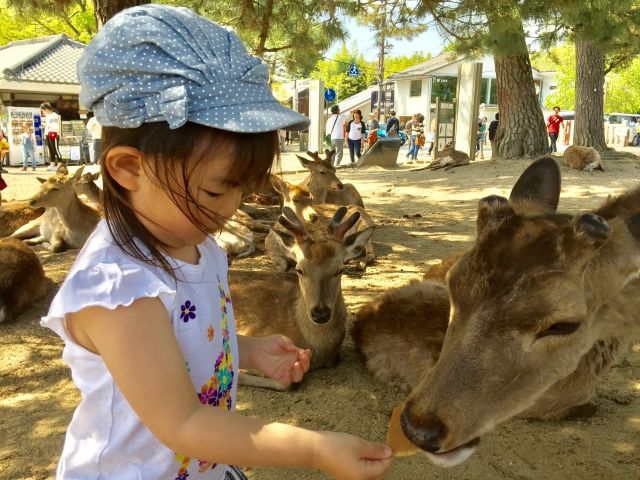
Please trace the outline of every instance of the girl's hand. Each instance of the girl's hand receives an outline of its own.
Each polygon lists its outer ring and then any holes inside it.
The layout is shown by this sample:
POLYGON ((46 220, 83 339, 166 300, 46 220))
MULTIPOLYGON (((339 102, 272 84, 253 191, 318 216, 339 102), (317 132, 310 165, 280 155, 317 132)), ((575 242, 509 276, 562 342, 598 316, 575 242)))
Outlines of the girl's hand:
POLYGON ((373 443, 348 434, 332 432, 321 432, 323 439, 317 447, 316 453, 317 467, 326 472, 338 480, 382 480, 393 461, 391 448, 380 443, 373 443))
POLYGON ((291 339, 282 335, 275 335, 257 339, 255 339, 251 355, 251 361, 254 366, 263 373, 283 386, 287 386, 292 382, 300 382, 309 368, 311 356, 311 351, 297 348, 291 339))

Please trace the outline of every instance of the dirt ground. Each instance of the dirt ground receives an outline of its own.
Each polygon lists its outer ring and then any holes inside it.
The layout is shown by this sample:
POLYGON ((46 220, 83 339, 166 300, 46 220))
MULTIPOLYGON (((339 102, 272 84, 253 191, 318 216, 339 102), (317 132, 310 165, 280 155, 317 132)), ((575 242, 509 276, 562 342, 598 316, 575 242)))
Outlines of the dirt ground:
MULTIPOLYGON (((406 165, 390 170, 372 168, 360 171, 340 170, 342 180, 356 185, 378 227, 373 240, 379 259, 363 273, 354 273, 343 277, 344 296, 351 312, 386 290, 419 278, 429 265, 469 245, 474 240, 477 199, 492 194, 507 195, 528 161, 482 161, 447 172, 410 172, 406 165)), ((599 479, 639 480, 640 474, 640 335, 635 337, 629 355, 602 379, 595 400, 599 408, 592 420, 549 422, 510 420, 482 439, 479 449, 470 460, 448 471, 434 466, 420 455, 396 460, 387 477, 392 480, 437 479, 475 479, 548 480, 599 479)), ((0 479, 47 478, 53 476, 62 447, 65 430, 80 397, 61 358, 62 342, 58 337, 38 324, 74 259, 77 250, 55 255, 39 249, 38 254, 52 283, 45 297, 36 302, 33 308, 14 321, 0 325, 0 479)), ((371 440, 384 441, 392 409, 404 400, 401 392, 373 382, 348 335, 342 349, 342 361, 335 369, 318 371, 308 375, 296 392, 275 393, 240 387, 237 409, 244 414, 314 429, 329 429, 351 433, 371 440)), ((575 212, 594 208, 609 195, 640 183, 640 158, 629 155, 604 156, 605 172, 591 174, 562 167, 563 185, 560 210, 575 212)), ((324 473, 300 469, 253 468, 246 471, 252 480, 325 479, 324 473)), ((258 252, 251 257, 233 262, 231 269, 270 270, 265 254, 258 252)), ((38 185, 13 190, 15 198, 26 198, 38 185)), ((287 175, 288 181, 302 180, 303 174, 287 175)))

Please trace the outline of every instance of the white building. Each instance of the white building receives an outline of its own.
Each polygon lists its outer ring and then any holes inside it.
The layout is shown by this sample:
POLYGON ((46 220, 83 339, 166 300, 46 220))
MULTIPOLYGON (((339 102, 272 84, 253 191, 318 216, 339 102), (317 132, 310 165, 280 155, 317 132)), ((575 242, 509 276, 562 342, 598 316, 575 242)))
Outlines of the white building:
MULTIPOLYGON (((479 116, 486 116, 491 121, 498 110, 497 99, 497 88, 494 59, 491 55, 472 60, 450 53, 445 53, 398 73, 393 74, 386 78, 386 82, 395 82, 395 110, 398 116, 409 116, 415 113, 429 113, 429 119, 434 115, 436 98, 440 96, 441 100, 450 100, 455 97, 458 71, 458 64, 469 61, 482 63, 481 106, 479 116)), ((532 67, 533 78, 536 86, 536 91, 541 107, 546 98, 556 87, 555 71, 540 71, 532 67)))

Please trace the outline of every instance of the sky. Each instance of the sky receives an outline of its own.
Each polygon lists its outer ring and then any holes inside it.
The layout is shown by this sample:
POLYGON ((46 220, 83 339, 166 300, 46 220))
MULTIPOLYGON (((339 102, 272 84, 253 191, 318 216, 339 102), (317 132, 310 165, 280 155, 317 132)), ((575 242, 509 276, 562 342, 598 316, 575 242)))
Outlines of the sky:
MULTIPOLYGON (((388 42, 394 46, 387 51, 392 56, 410 56, 416 52, 421 51, 425 54, 430 53, 434 56, 442 51, 444 46, 444 42, 438 35, 434 28, 430 28, 424 33, 420 35, 411 41, 393 39, 388 42)), ((358 50, 364 53, 366 61, 377 61, 379 51, 374 45, 374 34, 370 29, 364 26, 359 26, 354 19, 349 18, 345 20, 345 27, 349 35, 347 42, 348 47, 355 38, 358 42, 358 50)), ((341 42, 335 42, 325 56, 331 58, 341 47, 341 42)))

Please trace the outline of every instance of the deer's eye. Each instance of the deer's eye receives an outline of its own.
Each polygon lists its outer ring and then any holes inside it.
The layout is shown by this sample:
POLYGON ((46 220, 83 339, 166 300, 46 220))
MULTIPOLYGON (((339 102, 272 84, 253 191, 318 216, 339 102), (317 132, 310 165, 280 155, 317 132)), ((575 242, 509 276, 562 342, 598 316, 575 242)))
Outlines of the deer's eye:
POLYGON ((325 175, 326 175, 326 172, 322 172, 321 170, 320 174, 325 175))
POLYGON ((343 274, 344 273, 344 269, 340 269, 333 275, 336 277, 337 277, 343 274))
POLYGON ((293 203, 300 203, 300 200, 296 199, 295 200, 294 198, 293 203))
POLYGON ((577 331, 581 324, 580 323, 566 322, 560 322, 551 326, 537 335, 537 339, 552 335, 557 336, 566 336, 571 334, 577 331))
POLYGON ((304 271, 300 269, 296 269, 296 273, 301 276, 305 276, 304 272, 302 272, 304 271))

